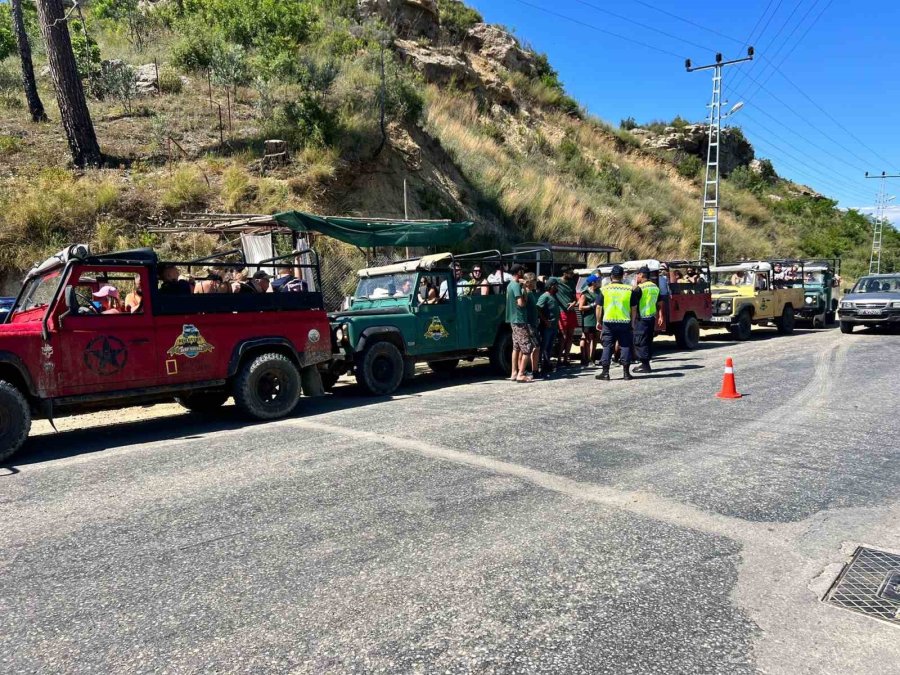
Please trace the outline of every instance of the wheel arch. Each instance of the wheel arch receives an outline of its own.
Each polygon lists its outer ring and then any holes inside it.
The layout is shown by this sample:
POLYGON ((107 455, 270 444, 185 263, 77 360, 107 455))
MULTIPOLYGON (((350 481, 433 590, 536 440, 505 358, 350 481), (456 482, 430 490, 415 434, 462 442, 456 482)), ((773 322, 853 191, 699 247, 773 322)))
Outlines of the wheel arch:
POLYGON ((268 337, 254 338, 242 341, 235 345, 229 361, 228 378, 234 377, 243 363, 263 353, 275 352, 286 356, 300 370, 302 359, 291 341, 284 337, 268 337))
POLYGON ((362 333, 355 349, 355 353, 362 353, 368 345, 382 341, 387 341, 393 343, 398 349, 402 355, 406 355, 406 345, 401 332, 398 327, 390 326, 377 326, 366 328, 362 333))
POLYGON ((9 352, 0 352, 0 378, 8 381, 18 387, 25 396, 32 399, 38 397, 31 376, 24 364, 18 356, 9 352))

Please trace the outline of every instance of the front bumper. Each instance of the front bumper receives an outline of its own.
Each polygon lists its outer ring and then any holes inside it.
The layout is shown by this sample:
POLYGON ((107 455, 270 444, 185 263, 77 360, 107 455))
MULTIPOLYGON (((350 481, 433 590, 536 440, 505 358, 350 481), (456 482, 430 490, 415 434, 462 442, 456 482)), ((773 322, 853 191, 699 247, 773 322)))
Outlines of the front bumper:
POLYGON ((900 309, 883 309, 877 313, 862 313, 857 309, 838 309, 838 316, 841 321, 851 322, 857 324, 871 324, 900 323, 900 309))

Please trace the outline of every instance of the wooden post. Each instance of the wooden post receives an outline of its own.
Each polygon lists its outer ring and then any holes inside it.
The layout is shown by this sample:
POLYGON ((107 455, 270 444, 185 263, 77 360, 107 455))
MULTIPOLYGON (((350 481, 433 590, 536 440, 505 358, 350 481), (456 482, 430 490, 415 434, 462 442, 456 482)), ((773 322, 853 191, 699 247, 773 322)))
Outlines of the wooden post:
POLYGON ((219 129, 220 135, 220 148, 224 144, 223 129, 223 122, 222 109, 221 104, 217 104, 218 108, 219 129))
POLYGON ((213 106, 212 90, 211 83, 211 69, 208 68, 207 70, 208 88, 208 92, 209 102, 211 109, 213 106))
POLYGON ((161 94, 160 78, 158 62, 158 58, 154 58, 154 62, 156 79, 156 84, 157 94, 161 94))

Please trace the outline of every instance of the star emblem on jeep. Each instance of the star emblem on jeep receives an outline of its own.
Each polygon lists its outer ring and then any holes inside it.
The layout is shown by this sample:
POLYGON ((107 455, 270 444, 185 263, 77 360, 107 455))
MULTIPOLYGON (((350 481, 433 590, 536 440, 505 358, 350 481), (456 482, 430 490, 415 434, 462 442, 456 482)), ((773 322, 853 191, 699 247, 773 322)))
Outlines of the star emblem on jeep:
POLYGON ((121 339, 113 336, 99 336, 90 341, 84 351, 84 364, 90 370, 102 376, 112 375, 122 371, 127 361, 127 348, 121 339))

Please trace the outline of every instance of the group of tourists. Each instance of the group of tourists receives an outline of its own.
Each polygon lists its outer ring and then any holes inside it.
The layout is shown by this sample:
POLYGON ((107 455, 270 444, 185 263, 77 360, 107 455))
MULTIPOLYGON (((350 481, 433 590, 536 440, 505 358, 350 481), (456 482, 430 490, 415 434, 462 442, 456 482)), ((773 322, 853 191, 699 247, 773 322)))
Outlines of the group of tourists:
POLYGON ((585 366, 595 363, 597 343, 603 348, 598 362, 602 371, 595 377, 599 380, 610 380, 610 366, 614 359, 623 367, 623 379, 631 380, 632 349, 640 364, 634 372, 649 373, 653 338, 657 326, 664 327, 663 310, 659 287, 651 280, 648 267, 639 268, 632 284, 624 284, 625 269, 619 265, 614 265, 607 279, 594 274, 589 276, 580 292, 576 292, 576 277, 573 269, 565 269, 560 276, 541 279, 526 271, 524 266, 516 263, 509 271, 511 278, 506 289, 506 318, 511 327, 513 344, 511 381, 522 383, 532 382, 536 377, 547 378, 554 371, 553 356, 557 358, 557 366, 573 366, 571 355, 578 318, 577 307, 582 317, 582 332, 580 348, 580 365, 585 366))

